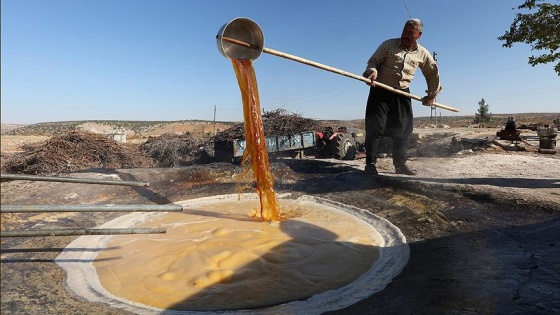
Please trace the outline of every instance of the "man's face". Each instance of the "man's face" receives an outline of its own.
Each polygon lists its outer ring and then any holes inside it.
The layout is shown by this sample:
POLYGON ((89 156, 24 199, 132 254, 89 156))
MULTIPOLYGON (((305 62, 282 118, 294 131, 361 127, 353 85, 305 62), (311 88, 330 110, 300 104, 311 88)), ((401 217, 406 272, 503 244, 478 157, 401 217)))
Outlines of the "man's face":
POLYGON ((416 45, 417 40, 421 37, 422 33, 418 31, 418 30, 417 26, 407 25, 405 25, 401 37, 401 43, 408 49, 410 49, 416 45))

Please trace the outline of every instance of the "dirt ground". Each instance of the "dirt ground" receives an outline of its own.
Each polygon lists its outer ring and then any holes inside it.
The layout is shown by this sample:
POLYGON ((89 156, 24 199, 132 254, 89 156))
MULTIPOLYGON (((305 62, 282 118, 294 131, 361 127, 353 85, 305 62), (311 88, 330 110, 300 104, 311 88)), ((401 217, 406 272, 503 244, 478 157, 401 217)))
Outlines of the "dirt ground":
POLYGON ((1 148, 2 154, 8 154, 21 151, 21 147, 26 144, 30 144, 42 142, 50 138, 51 137, 45 136, 22 136, 2 135, 1 140, 1 148))
MULTIPOLYGON (((291 193, 294 198, 303 195, 313 195, 365 209, 387 219, 402 230, 410 246, 411 253, 407 266, 384 290, 343 310, 334 311, 329 314, 548 314, 560 312, 560 154, 538 153, 538 141, 532 140, 516 144, 506 141, 491 142, 495 137, 495 130, 470 128, 430 129, 415 129, 419 145, 411 149, 410 165, 418 171, 418 176, 395 175, 390 157, 378 159, 381 176, 374 177, 363 175, 363 159, 344 161, 329 159, 273 159, 271 163, 277 193, 291 193), (465 140, 453 143, 453 137, 465 140)), ((20 181, 1 181, 2 205, 67 204, 162 204, 194 198, 239 192, 240 183, 233 176, 241 171, 239 166, 231 163, 213 163, 180 168, 120 169, 116 170, 94 169, 68 174, 63 176, 150 182, 150 187, 136 187, 20 181)), ((1 238, 1 296, 0 313, 5 314, 74 314, 79 313, 128 314, 109 305, 91 303, 74 296, 65 289, 65 272, 53 262, 61 250, 76 237, 57 237, 1 238)), ((1 223, 2 231, 30 229, 94 227, 121 215, 117 213, 4 214, 1 223)), ((243 182, 251 192, 251 179, 243 182)))

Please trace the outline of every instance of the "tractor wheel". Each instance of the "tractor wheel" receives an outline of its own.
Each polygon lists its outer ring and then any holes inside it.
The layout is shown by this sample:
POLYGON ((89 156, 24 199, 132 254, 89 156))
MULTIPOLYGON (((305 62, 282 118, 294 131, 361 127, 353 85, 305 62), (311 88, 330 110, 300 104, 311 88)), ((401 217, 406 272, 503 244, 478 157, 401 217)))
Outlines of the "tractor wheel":
POLYGON ((336 137, 335 142, 334 154, 334 158, 338 159, 347 160, 354 160, 356 153, 356 145, 354 139, 347 133, 341 133, 336 137))

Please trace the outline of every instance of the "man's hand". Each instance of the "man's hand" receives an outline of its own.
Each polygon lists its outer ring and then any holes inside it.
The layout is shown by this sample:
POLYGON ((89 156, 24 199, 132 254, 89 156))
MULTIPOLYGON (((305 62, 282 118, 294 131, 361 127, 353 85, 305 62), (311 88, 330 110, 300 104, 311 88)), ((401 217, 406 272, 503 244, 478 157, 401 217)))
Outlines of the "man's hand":
POLYGON ((426 106, 432 106, 435 100, 435 96, 426 96, 421 99, 422 104, 426 106))
POLYGON ((366 82, 366 84, 371 86, 375 86, 375 82, 374 82, 377 77, 377 71, 375 71, 372 69, 366 69, 363 74, 363 78, 364 77, 370 80, 370 82, 366 82))

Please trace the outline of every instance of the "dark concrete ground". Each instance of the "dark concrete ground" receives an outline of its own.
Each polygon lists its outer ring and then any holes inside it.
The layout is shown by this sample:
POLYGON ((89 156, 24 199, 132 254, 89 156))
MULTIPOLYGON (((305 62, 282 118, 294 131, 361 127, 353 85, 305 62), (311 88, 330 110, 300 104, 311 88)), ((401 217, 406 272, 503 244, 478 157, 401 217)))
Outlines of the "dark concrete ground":
MULTIPOLYGON (((532 200, 520 202, 514 193, 494 192, 486 185, 479 187, 462 182, 451 184, 396 176, 368 177, 355 168, 328 160, 285 160, 271 163, 278 193, 291 192, 293 196, 313 195, 363 208, 387 219, 400 228, 409 242, 411 253, 407 266, 384 290, 343 310, 334 311, 329 314, 560 314, 560 208, 557 204, 532 200)), ((238 166, 227 163, 215 163, 208 165, 169 169, 91 170, 65 175, 75 177, 100 178, 116 178, 149 182, 151 187, 135 188, 118 186, 18 181, 3 181, 1 187, 2 205, 49 204, 161 204, 193 198, 235 193, 244 185, 247 193, 251 191, 251 180, 245 180, 241 185, 233 176, 240 171, 238 166)), ((66 274, 54 261, 62 249, 76 237, 55 237, 1 238, 1 314, 127 314, 107 305, 88 302, 71 295, 65 288, 66 274)), ((36 214, 2 214, 2 231, 20 229, 95 227, 122 214, 113 213, 36 214)))

